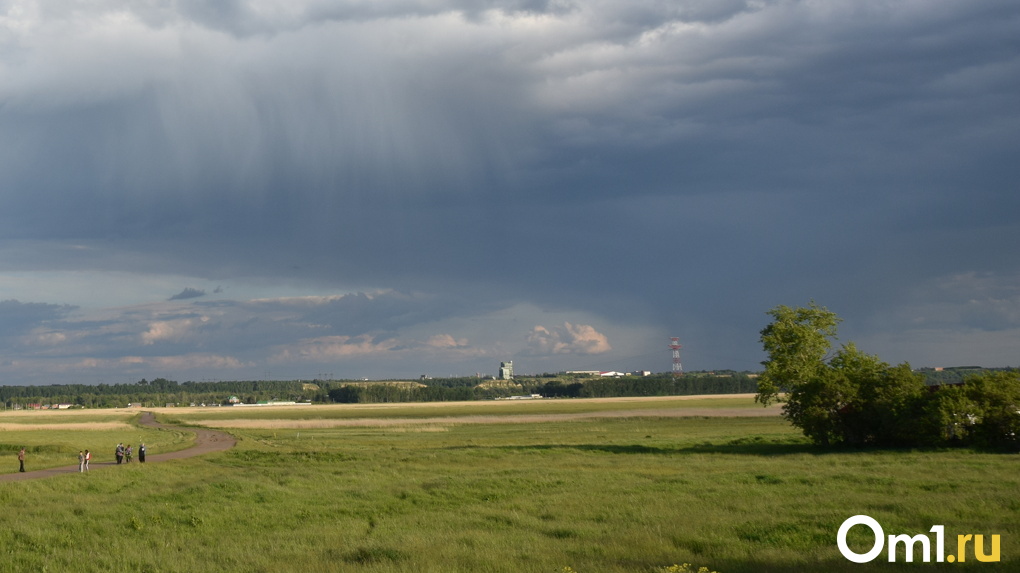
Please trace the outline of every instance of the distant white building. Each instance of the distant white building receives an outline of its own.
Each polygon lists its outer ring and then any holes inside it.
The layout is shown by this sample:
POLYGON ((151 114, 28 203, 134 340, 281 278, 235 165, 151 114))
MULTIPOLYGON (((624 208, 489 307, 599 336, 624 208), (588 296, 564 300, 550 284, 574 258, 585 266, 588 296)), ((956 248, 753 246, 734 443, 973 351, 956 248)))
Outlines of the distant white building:
POLYGON ((518 395, 506 397, 498 397, 494 399, 498 400, 522 400, 541 399, 544 397, 540 394, 532 394, 528 395, 518 395))
POLYGON ((513 365, 512 361, 506 361, 500 363, 498 378, 500 380, 513 380, 513 365))

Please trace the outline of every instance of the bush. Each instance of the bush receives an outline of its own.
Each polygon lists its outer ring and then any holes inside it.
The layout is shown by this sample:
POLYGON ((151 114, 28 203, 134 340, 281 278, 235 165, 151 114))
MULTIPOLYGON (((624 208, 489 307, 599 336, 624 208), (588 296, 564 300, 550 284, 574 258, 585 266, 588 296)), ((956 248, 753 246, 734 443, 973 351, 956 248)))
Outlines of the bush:
POLYGON ((1020 373, 1013 371, 988 372, 967 378, 962 386, 925 387, 923 375, 912 372, 908 364, 891 367, 875 356, 862 353, 852 343, 844 344, 828 362, 824 359, 839 320, 833 313, 812 303, 808 308, 794 309, 783 306, 768 312, 775 320, 761 332, 763 345, 769 357, 759 384, 758 401, 766 405, 785 394, 784 417, 815 443, 824 446, 839 444, 851 445, 902 446, 964 444, 1020 452, 1020 373))
POLYGON ((976 418, 970 433, 973 443, 980 446, 1013 451, 1020 451, 1020 375, 1015 372, 990 372, 985 374, 968 378, 964 385, 964 395, 967 401, 973 404, 976 418))

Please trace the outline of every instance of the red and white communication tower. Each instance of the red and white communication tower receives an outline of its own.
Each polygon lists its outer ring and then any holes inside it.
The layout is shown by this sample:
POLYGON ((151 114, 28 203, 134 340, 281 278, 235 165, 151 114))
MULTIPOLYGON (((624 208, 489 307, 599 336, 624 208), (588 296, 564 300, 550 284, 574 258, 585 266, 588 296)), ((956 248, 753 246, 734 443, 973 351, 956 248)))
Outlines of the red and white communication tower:
POLYGON ((675 377, 683 376, 683 372, 680 357, 680 350, 682 346, 679 342, 679 337, 672 337, 669 347, 672 351, 672 375, 675 377))

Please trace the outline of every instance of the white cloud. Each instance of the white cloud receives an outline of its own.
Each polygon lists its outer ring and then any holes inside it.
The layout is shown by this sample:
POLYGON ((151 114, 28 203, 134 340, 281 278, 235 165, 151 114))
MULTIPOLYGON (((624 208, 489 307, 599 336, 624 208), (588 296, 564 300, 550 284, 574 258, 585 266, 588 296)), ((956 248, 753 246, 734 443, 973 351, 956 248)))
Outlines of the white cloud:
POLYGON ((149 345, 165 341, 179 342, 186 339, 193 331, 196 326, 207 322, 210 320, 208 316, 202 316, 197 318, 176 319, 163 321, 158 321, 150 323, 147 331, 141 334, 142 344, 149 345))
POLYGON ((387 339, 376 342, 371 335, 366 334, 358 336, 330 336, 306 339, 278 349, 271 358, 271 362, 284 363, 300 360, 306 360, 316 362, 327 362, 345 358, 374 355, 391 352, 399 344, 396 339, 387 339))
POLYGON ((563 354, 600 354, 608 352, 612 349, 606 336, 589 325, 574 325, 566 321, 562 327, 547 328, 541 325, 535 326, 527 338, 528 348, 531 353, 540 355, 563 354))
POLYGON ((50 346, 63 344, 67 342, 69 337, 68 337, 67 333, 54 331, 40 331, 32 332, 32 334, 29 338, 28 342, 45 346, 50 346))
POLYGON ((451 349, 464 348, 468 346, 468 342, 466 338, 457 339, 448 334, 438 334, 431 337, 426 341, 425 345, 429 347, 440 349, 451 349))

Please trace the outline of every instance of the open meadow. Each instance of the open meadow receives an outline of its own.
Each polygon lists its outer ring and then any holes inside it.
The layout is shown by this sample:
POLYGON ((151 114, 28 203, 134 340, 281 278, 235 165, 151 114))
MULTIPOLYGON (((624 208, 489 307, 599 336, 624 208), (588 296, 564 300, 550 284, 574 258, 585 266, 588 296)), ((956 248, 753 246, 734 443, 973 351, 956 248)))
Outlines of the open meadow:
MULTIPOLYGON (((477 403, 156 409, 161 422, 224 428, 239 440, 232 450, 184 460, 98 468, 91 472, 1 484, 0 571, 117 571, 564 572, 649 572, 684 561, 724 573, 816 571, 1020 571, 1020 456, 955 450, 821 451, 809 445, 795 429, 745 396, 736 398, 506 401, 477 403), (872 516, 890 533, 926 534, 933 525, 944 524, 947 541, 963 533, 1001 534, 1001 563, 916 563, 887 563, 885 555, 863 566, 842 558, 834 541, 841 522, 857 513, 872 516)), ((15 446, 37 448, 29 464, 72 465, 78 450, 89 445, 108 461, 117 442, 143 440, 165 451, 187 447, 187 432, 133 427, 138 411, 94 411, 0 414, 1 473, 16 471, 15 446)), ((850 544, 861 553, 870 545, 870 533, 857 527, 850 544)))

